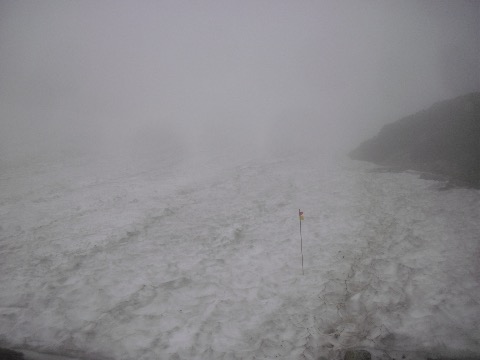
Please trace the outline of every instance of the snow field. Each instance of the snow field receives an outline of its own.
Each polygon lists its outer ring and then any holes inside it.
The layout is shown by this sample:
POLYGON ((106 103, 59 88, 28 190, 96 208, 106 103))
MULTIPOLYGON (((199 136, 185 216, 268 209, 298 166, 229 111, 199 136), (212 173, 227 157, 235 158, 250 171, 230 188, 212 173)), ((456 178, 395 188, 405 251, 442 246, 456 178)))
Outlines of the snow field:
POLYGON ((368 173, 369 165, 343 160, 335 163, 295 157, 221 166, 205 161, 178 166, 159 164, 156 168, 112 163, 94 167, 83 162, 8 169, 1 181, 0 215, 1 223, 0 342, 58 353, 102 359, 295 359, 340 358, 347 348, 376 348, 375 356, 383 359, 403 351, 411 359, 422 353, 458 354, 464 351, 480 354, 479 336, 480 305, 479 274, 480 193, 473 190, 437 191, 436 182, 420 180, 411 174, 368 173), (298 207, 306 213, 302 226, 305 276, 301 271, 298 207))

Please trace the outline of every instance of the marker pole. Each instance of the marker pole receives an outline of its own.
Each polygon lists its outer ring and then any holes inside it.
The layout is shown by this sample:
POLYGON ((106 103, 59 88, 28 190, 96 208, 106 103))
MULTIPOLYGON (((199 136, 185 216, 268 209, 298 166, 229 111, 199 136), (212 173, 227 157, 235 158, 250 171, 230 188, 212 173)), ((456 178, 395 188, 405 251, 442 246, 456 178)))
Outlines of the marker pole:
POLYGON ((302 275, 304 275, 304 266, 303 249, 303 243, 301 227, 301 222, 302 224, 301 217, 301 211, 299 208, 299 213, 300 231, 301 245, 301 249, 302 267, 302 275))

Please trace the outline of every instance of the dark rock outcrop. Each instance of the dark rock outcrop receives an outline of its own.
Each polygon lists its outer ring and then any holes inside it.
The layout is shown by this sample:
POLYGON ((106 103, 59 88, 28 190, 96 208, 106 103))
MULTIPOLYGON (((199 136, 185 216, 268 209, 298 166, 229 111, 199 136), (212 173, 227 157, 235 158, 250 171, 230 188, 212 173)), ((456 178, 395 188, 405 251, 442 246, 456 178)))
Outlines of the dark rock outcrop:
POLYGON ((371 355, 368 351, 364 350, 349 350, 345 352, 344 360, 371 360, 371 355))
POLYGON ((385 166, 403 170, 415 170, 427 173, 439 175, 458 185, 480 188, 480 92, 476 92, 438 103, 428 109, 404 118, 383 127, 377 136, 363 143, 349 154, 352 159, 368 161, 385 166))
POLYGON ((0 360, 24 360, 24 356, 22 353, 8 349, 2 348, 0 348, 0 360))

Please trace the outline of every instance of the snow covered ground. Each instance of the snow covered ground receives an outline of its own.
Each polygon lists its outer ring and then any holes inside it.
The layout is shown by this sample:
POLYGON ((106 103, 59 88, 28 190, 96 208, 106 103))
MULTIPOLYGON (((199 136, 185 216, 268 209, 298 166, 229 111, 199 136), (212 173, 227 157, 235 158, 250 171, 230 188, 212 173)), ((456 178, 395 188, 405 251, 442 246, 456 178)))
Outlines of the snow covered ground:
POLYGON ((347 348, 369 348, 376 358, 424 358, 428 356, 480 356, 480 191, 464 189, 438 191, 439 185, 407 173, 371 173, 371 165, 342 159, 335 161, 293 156, 241 162, 194 160, 177 164, 173 160, 134 165, 120 162, 94 162, 79 158, 19 165, 2 163, 0 182, 0 345, 93 359, 138 360, 161 359, 340 359, 347 348), (306 212, 302 228, 305 271, 302 276, 298 208, 306 212))

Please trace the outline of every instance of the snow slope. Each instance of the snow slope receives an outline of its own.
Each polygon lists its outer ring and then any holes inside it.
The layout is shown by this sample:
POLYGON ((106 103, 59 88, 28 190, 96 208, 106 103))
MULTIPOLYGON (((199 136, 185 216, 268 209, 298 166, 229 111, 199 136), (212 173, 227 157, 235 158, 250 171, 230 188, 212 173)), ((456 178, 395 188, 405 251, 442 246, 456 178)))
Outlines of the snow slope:
POLYGON ((334 161, 296 156, 239 162, 211 161, 205 158, 179 164, 158 161, 155 165, 97 162, 80 159, 21 165, 3 164, 0 181, 0 344, 91 359, 296 359, 341 358, 347 348, 369 348, 377 359, 401 356, 410 359, 438 356, 480 356, 480 243, 480 191, 461 189, 439 191, 437 182, 421 180, 412 174, 372 173, 370 165, 343 159, 334 161), (305 273, 302 277, 298 208, 306 213, 302 226, 305 273))

